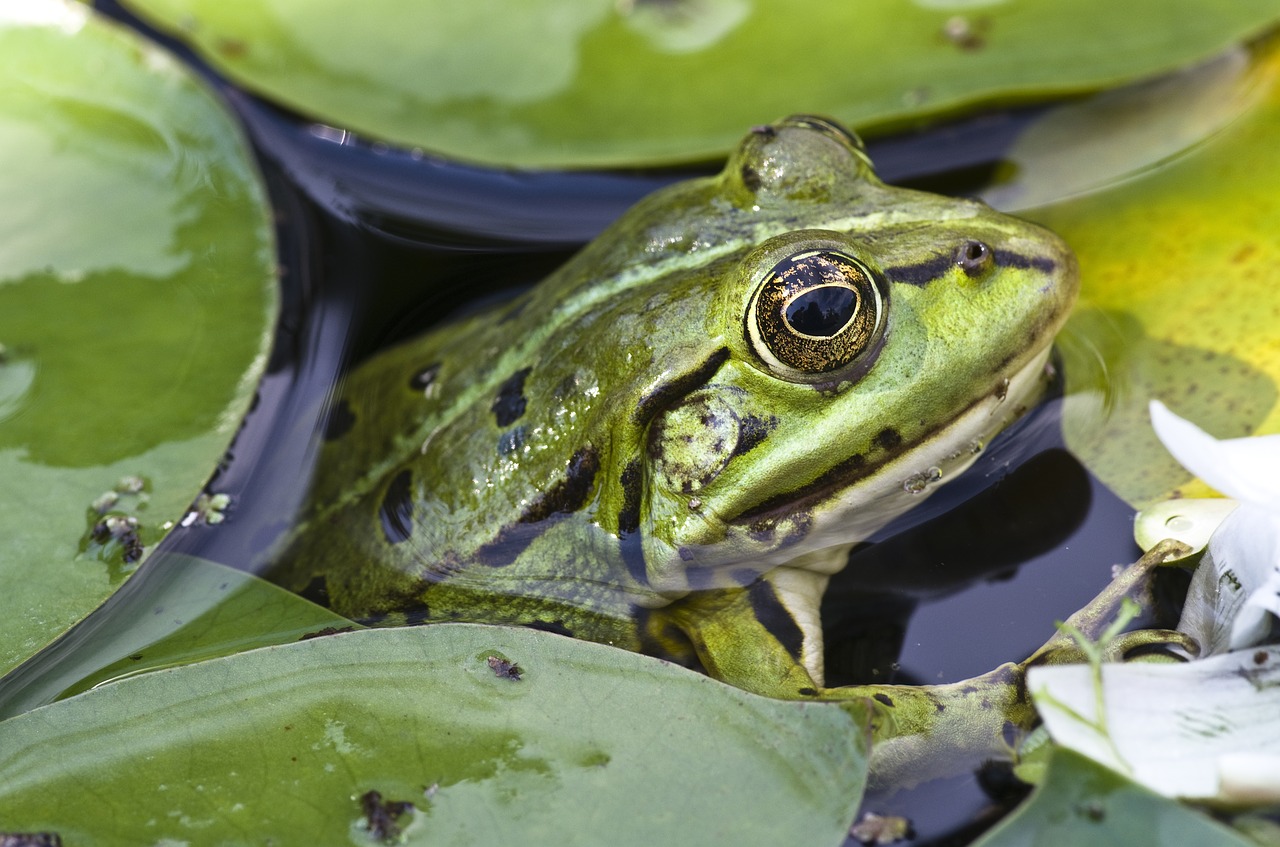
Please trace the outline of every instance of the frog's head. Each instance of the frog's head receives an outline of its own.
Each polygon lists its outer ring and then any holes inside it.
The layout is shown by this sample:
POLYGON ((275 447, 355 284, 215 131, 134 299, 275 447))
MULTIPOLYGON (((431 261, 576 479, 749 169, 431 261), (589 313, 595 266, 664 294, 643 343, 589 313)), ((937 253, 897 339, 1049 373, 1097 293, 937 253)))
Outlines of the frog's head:
POLYGON ((1021 414, 1042 388, 1050 342, 1068 314, 1077 290, 1077 262, 1055 234, 975 202, 890 187, 878 181, 857 137, 821 118, 797 117, 751 132, 716 181, 703 184, 686 207, 718 208, 723 230, 699 236, 724 256, 689 266, 684 285, 708 289, 705 325, 696 328, 699 361, 672 379, 645 415, 641 469, 631 468, 628 501, 638 508, 646 578, 652 585, 675 590, 740 580, 802 555, 862 539, 970 464, 988 439, 1021 414))

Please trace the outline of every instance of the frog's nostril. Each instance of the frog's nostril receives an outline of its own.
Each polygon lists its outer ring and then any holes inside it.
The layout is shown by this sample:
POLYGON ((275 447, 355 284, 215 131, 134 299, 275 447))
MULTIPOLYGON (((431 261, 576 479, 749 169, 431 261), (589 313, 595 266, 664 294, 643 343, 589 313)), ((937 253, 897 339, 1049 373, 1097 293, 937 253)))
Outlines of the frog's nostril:
POLYGON ((994 261, 994 255, 990 247, 983 242, 971 239, 962 243, 956 252, 956 262, 967 275, 971 277, 980 275, 990 269, 994 261))

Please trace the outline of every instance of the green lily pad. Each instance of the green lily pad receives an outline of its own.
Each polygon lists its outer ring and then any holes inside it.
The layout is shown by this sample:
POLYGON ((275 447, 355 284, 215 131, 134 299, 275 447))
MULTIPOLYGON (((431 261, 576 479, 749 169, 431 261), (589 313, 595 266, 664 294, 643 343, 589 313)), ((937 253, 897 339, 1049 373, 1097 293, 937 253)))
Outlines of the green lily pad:
POLYGON ((125 679, 0 723, 0 824, 9 831, 58 833, 66 844, 194 843, 613 844, 835 845, 842 843, 859 801, 865 773, 865 728, 840 706, 781 702, 757 697, 655 659, 531 630, 465 625, 440 625, 397 630, 367 630, 305 641, 125 679), (401 840, 372 838, 366 826, 379 807, 402 832, 401 840))
POLYGON ((1095 847, 1103 844, 1130 847, 1244 847, 1252 843, 1202 814, 1131 783, 1123 777, 1069 750, 1059 749, 1053 753, 1045 780, 1026 803, 978 842, 975 847, 1027 847, 1046 845, 1057 847, 1095 847))
POLYGON ((250 574, 197 557, 161 553, 149 560, 146 572, 104 604, 73 641, 32 658, 0 682, 0 720, 104 683, 149 671, 250 650, 363 627, 301 597, 250 574))
POLYGON ((1063 424, 1067 443, 1095 475, 1130 503, 1140 508, 1174 494, 1202 496, 1208 492, 1161 447, 1148 421, 1148 401, 1155 398, 1220 438, 1280 432, 1280 346, 1275 345, 1280 296, 1280 143, 1280 37, 1255 44, 1250 54, 1233 54, 1171 80, 1112 94, 1051 114, 1009 153, 1019 168, 1014 180, 991 189, 989 199, 1015 207, 1027 202, 1056 202, 1023 214, 1054 229, 1070 243, 1081 262, 1082 286, 1078 307, 1060 337, 1069 397, 1063 424), (1170 128, 1154 137, 1143 129, 1151 124, 1170 128), (1090 157, 1079 151, 1109 149, 1111 155, 1090 157), (1189 96, 1174 96, 1176 82, 1189 96))
POLYGON ((523 3, 369 0, 354 15, 350 4, 331 0, 127 0, 146 19, 183 37, 228 78, 319 120, 390 142, 465 160, 536 167, 618 166, 698 160, 724 155, 747 127, 803 111, 827 113, 866 131, 884 130, 986 105, 1099 89, 1179 67, 1260 32, 1280 16, 1277 0, 1072 0, 805 2, 790 0, 529 0, 523 3))
POLYGON ((211 94, 165 54, 94 16, 81 5, 45 0, 0 8, 0 278, 0 537, 0 615, 7 623, 0 645, 0 673, 13 667, 98 605, 185 512, 230 442, 264 365, 276 308, 273 237, 262 189, 237 129, 211 94))

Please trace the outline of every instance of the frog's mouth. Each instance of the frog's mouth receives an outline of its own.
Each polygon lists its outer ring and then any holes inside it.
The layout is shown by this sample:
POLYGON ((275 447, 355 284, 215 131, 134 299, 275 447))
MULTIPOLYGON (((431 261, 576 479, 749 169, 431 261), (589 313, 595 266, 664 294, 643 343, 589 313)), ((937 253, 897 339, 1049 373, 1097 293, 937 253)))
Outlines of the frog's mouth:
POLYGON ((959 475, 977 460, 989 440, 1028 411, 1048 383, 1046 367, 1052 346, 1046 346, 949 422, 933 430, 927 436, 874 463, 847 461, 805 486, 748 509, 724 522, 729 533, 757 539, 773 535, 772 549, 750 564, 763 570, 791 561, 800 554, 859 542, 915 506, 943 484, 959 475))

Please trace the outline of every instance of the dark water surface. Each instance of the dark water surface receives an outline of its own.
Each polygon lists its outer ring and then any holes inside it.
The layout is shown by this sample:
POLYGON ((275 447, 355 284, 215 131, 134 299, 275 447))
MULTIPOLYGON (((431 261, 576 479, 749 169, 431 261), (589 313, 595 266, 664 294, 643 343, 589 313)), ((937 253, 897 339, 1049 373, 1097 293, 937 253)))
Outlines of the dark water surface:
MULTIPOLYGON (((284 529, 304 498, 326 405, 338 374, 382 347, 427 328, 477 301, 509 295, 541 279, 640 197, 666 183, 719 169, 525 174, 462 166, 360 141, 338 130, 308 124, 225 84, 188 54, 108 3, 98 7, 166 44, 210 79, 241 119, 259 157, 278 222, 283 308, 275 348, 251 413, 208 488, 233 497, 225 524, 175 529, 162 547, 250 570, 266 565, 263 552, 284 529)), ((834 579, 823 609, 828 644, 829 682, 933 683, 960 680, 1027 655, 1053 634, 1053 624, 1082 606, 1110 580, 1112 564, 1132 562, 1139 553, 1131 538, 1132 510, 1092 478, 1062 445, 1058 399, 1052 399, 994 442, 970 471, 851 555, 850 567, 834 579)), ((917 135, 871 142, 870 153, 885 181, 956 194, 973 192, 991 175, 1008 143, 1033 114, 1025 112, 980 117, 917 135)), ((991 799, 1000 774, 935 782, 892 797, 868 796, 864 809, 913 819, 917 844, 965 844, 998 817, 1002 807, 991 799)), ((34 679, 91 642, 92 619, 23 669, 22 679, 34 679)), ((145 567, 125 586, 130 595, 146 595, 149 575, 145 567)), ((109 615, 123 603, 117 596, 94 615, 109 615)))

